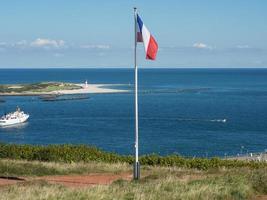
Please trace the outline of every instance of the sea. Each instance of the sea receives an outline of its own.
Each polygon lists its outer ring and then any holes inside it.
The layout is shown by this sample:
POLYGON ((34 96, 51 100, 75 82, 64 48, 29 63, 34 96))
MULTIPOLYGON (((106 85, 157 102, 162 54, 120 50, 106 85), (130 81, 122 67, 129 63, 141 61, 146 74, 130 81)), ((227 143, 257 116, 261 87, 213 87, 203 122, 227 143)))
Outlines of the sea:
MULTIPOLYGON (((212 69, 198 68, 192 69, 152 68, 139 70, 139 142, 140 154, 154 154, 164 155, 175 154, 192 157, 234 156, 242 154, 267 151, 267 69, 212 69)), ((0 115, 15 110, 17 106, 30 115, 29 121, 19 126, 0 128, 0 142, 5 143, 46 145, 53 144, 82 144, 95 146, 106 151, 127 155, 134 154, 134 138, 135 132, 134 119, 134 70, 129 68, 103 68, 81 69, 77 68, 69 69, 0 69, 0 84, 29 83, 34 83, 46 81, 60 81, 78 83, 85 82, 99 84, 120 84, 109 87, 130 90, 126 93, 100 94, 90 94, 90 99, 64 101, 44 102, 36 96, 2 97, 6 102, 0 104, 0 115)))

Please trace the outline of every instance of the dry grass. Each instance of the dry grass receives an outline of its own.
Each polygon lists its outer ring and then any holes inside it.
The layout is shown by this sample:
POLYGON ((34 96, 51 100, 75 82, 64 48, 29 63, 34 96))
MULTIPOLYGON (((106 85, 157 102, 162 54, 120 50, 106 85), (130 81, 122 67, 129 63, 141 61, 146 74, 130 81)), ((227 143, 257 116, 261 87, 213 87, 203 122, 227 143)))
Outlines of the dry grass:
MULTIPOLYGON (((198 199, 250 199, 259 194, 267 194, 267 169, 254 170, 245 168, 241 169, 221 169, 206 171, 187 169, 172 167, 152 167, 144 166, 142 169, 142 178, 139 182, 119 180, 109 185, 105 186, 101 185, 92 187, 74 188, 70 188, 54 184, 49 184, 43 181, 33 181, 0 188, 0 199, 8 199, 17 200, 22 199, 26 200, 31 199, 60 199, 64 200, 73 199, 119 199, 154 200, 158 199, 162 200, 169 199, 193 200, 198 199)), ((48 169, 55 169, 54 173, 72 173, 76 172, 80 174, 85 174, 94 172, 112 172, 116 173, 124 171, 128 171, 133 168, 126 164, 84 163, 76 163, 71 164, 55 163, 32 162, 22 161, 2 160, 0 163, 6 162, 12 165, 24 166, 29 163, 32 167, 37 167, 41 166, 48 169)))
POLYGON ((30 161, 16 160, 0 159, 0 176, 34 176, 57 175, 80 174, 98 173, 105 172, 119 173, 124 172, 131 170, 131 166, 125 163, 121 163, 111 164, 99 162, 83 163, 82 162, 78 163, 73 163, 69 164, 65 163, 30 161))
POLYGON ((63 186, 47 184, 43 182, 34 182, 22 185, 11 186, 0 189, 1 194, 0 199, 12 199, 14 200, 23 198, 24 200, 33 199, 65 199, 63 200, 72 199, 139 199, 137 200, 149 199, 153 200, 158 199, 209 199, 246 199, 252 196, 252 191, 250 187, 242 181, 234 181, 232 184, 229 180, 222 177, 215 179, 203 179, 195 181, 190 181, 186 183, 181 181, 175 177, 168 176, 160 179, 154 179, 138 182, 140 183, 132 182, 118 181, 108 186, 99 186, 76 189, 63 187, 63 186))

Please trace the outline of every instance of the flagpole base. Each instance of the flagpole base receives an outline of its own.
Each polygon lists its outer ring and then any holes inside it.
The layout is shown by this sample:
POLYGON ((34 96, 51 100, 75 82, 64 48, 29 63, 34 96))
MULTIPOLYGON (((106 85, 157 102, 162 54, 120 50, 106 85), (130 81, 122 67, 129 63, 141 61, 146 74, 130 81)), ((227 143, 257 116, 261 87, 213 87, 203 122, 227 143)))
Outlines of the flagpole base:
POLYGON ((140 178, 140 163, 139 162, 135 162, 133 168, 133 179, 135 180, 139 180, 140 178))

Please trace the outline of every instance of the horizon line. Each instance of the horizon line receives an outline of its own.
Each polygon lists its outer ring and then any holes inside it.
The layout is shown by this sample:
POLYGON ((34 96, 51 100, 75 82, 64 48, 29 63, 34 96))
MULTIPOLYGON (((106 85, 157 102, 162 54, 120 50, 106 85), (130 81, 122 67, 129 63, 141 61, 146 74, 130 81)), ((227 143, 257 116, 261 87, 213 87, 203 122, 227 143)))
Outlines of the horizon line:
MULTIPOLYGON (((82 66, 77 67, 69 66, 58 66, 52 67, 54 66, 49 66, 47 67, 0 67, 0 70, 5 69, 38 69, 36 70, 41 69, 134 69, 134 67, 121 67, 109 66, 111 67, 105 66, 93 66, 95 67, 89 66, 84 67, 82 66)), ((142 69, 267 69, 267 66, 259 67, 251 67, 253 66, 247 67, 220 67, 222 66, 214 67, 209 67, 205 66, 193 67, 194 66, 186 67, 187 66, 179 67, 166 67, 162 66, 152 67, 140 66, 137 68, 142 69)))

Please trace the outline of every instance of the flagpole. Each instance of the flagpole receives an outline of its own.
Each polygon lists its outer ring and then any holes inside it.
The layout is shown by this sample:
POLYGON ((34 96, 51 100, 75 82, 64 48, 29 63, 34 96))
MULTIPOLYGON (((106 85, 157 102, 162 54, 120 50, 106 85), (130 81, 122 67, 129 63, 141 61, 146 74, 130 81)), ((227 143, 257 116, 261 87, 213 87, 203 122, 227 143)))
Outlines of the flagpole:
POLYGON ((134 38, 134 56, 135 74, 135 160, 133 174, 133 178, 136 180, 140 179, 140 170, 138 146, 138 75, 137 58, 136 54, 137 42, 137 9, 138 8, 134 7, 134 31, 135 29, 134 38))

